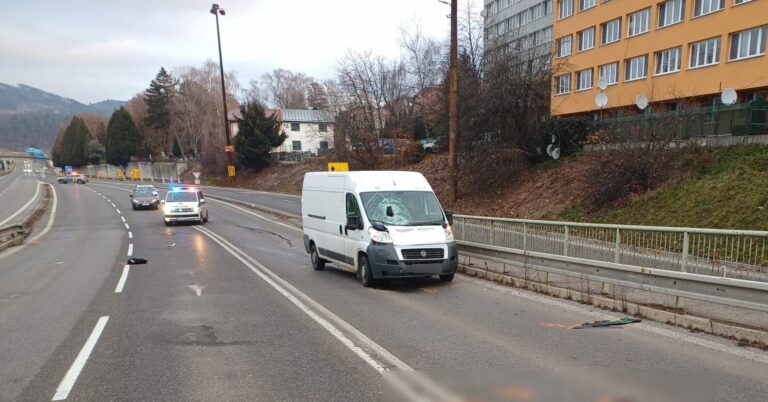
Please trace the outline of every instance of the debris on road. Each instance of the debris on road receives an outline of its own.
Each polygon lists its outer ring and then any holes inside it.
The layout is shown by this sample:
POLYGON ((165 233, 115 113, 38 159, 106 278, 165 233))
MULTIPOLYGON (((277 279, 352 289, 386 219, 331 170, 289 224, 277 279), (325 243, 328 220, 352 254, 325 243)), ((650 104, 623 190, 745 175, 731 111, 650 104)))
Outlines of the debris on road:
POLYGON ((580 329, 598 327, 605 327, 623 325, 634 323, 638 323, 642 320, 634 318, 624 318, 617 320, 609 320, 597 321, 590 323, 585 323, 581 325, 573 327, 573 329, 580 329))
POLYGON ((129 266, 130 265, 147 264, 147 260, 142 258, 129 258, 127 262, 129 266))

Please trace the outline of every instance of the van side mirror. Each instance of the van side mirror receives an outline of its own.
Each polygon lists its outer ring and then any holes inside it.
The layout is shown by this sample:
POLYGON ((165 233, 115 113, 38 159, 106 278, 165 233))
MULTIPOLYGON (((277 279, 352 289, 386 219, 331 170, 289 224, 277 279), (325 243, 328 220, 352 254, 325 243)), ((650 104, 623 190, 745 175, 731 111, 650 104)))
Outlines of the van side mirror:
POLYGON ((452 211, 444 211, 446 219, 448 222, 448 224, 452 226, 453 224, 453 219, 454 215, 452 211))
POLYGON ((200 205, 202 205, 206 203, 206 200, 204 199, 200 199, 199 202, 200 205))
POLYGON ((347 218, 347 222, 345 228, 345 229, 350 230, 359 230, 363 229, 362 222, 362 218, 358 215, 348 215, 347 218))

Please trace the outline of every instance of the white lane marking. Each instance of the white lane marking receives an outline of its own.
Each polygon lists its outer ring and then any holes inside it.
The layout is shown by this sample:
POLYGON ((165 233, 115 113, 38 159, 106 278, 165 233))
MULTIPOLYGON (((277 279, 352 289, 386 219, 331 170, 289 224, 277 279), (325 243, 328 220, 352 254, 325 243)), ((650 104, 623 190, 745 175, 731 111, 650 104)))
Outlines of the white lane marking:
POLYGON ((51 401, 58 401, 66 399, 78 378, 97 342, 109 319, 109 316, 101 316, 98 321, 92 332, 70 368, 62 380, 57 389, 51 401))
POLYGON ((121 215, 121 219, 124 224, 126 221, 125 217, 122 217, 121 215))
POLYGON ((133 238, 133 235, 131 231, 128 232, 128 237, 131 238, 133 238))
POLYGON ((120 214, 121 214, 121 211, 120 210, 116 208, 117 213, 120 214))
MULTIPOLYGON (((565 310, 586 314, 604 320, 611 320, 623 317, 612 314, 608 311, 597 310, 593 307, 588 307, 566 301, 530 291, 503 286, 484 280, 461 276, 461 282, 468 282, 480 287, 493 289, 504 294, 519 297, 565 310)), ((645 323, 636 323, 633 327, 653 333, 718 351, 768 364, 768 355, 753 352, 748 349, 726 345, 672 330, 645 323)))
POLYGON ((129 265, 125 265, 122 272, 121 276, 115 289, 115 293, 121 293, 125 284, 127 278, 130 270, 130 266, 129 265))
POLYGON ((127 254, 128 257, 131 257, 133 253, 133 243, 129 244, 127 254))
POLYGON ((295 231, 302 232, 302 229, 273 220, 254 212, 238 206, 225 201, 210 199, 218 203, 224 204, 230 207, 241 211, 257 217, 263 220, 285 227, 291 229, 295 231))
POLYGON ((102 198, 106 200, 107 197, 102 195, 102 198))
POLYGON ((126 223, 124 223, 126 229, 130 229, 130 226, 126 223))
POLYGON ((296 288, 262 264, 222 237, 209 229, 197 226, 195 228, 217 243, 311 318, 354 353, 383 376, 385 380, 395 387, 410 400, 440 400, 455 401, 456 397, 428 378, 415 370, 351 325, 296 288), (403 377, 418 383, 422 391, 413 389, 413 385, 406 382, 396 375, 348 337, 329 321, 319 315, 315 310, 319 311, 340 327, 355 337, 361 343, 389 362, 395 368, 406 373, 403 377), (431 398, 426 398, 422 395, 424 391, 431 393, 431 398), (302 302, 299 298, 303 299, 306 303, 302 302))
POLYGON ((38 181, 35 193, 31 199, 23 206, 12 215, 4 220, 0 222, 0 226, 2 226, 13 219, 20 214, 36 200, 40 192, 41 184, 45 183, 38 181))
POLYGON ((187 287, 194 291, 194 292, 197 296, 201 296, 202 292, 202 290, 206 287, 204 286, 203 286, 195 284, 196 285, 188 285, 187 287))
POLYGON ((111 203, 111 206, 116 209, 117 209, 116 205, 113 203, 111 203))

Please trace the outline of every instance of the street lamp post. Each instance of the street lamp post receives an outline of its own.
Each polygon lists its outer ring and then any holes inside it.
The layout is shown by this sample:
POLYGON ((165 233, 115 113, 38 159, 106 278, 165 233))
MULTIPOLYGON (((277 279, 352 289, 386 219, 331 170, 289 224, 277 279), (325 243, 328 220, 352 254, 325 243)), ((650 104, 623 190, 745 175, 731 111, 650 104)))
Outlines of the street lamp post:
POLYGON ((225 10, 217 5, 219 4, 213 3, 210 12, 215 15, 218 46, 220 72, 221 80, 221 85, 223 105, 224 123, 226 138, 226 151, 228 158, 228 163, 230 167, 228 170, 232 170, 231 166, 233 165, 230 130, 228 120, 227 104, 226 100, 225 83, 221 45, 218 15, 225 15, 225 10))

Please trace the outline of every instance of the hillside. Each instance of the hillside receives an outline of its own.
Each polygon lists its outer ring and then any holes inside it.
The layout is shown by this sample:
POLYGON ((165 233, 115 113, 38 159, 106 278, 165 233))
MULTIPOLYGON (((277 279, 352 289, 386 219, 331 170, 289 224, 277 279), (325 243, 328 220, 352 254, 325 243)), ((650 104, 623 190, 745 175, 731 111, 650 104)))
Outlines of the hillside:
POLYGON ((126 103, 121 101, 108 100, 87 105, 74 100, 22 84, 15 86, 0 83, 0 145, 6 148, 14 150, 22 150, 28 146, 33 145, 44 150, 50 150, 54 142, 57 129, 70 115, 87 112, 101 114, 107 116, 111 115, 112 111, 126 103))
MULTIPOLYGON (((609 155, 601 154, 579 154, 563 160, 546 162, 530 168, 519 174, 509 173, 509 177, 515 177, 493 191, 478 193, 467 191, 468 183, 462 182, 461 198, 454 208, 455 212, 464 214, 523 218, 649 225, 768 230, 768 163, 768 147, 763 144, 724 148, 692 148, 679 151, 685 155, 674 155, 693 169, 672 169, 666 180, 656 188, 642 194, 633 194, 606 208, 595 209, 588 203, 595 188, 590 182, 590 173, 599 168, 609 155)), ((283 193, 300 194, 303 174, 308 171, 325 170, 326 161, 315 160, 304 164, 273 166, 258 173, 242 172, 234 183, 228 179, 206 180, 209 184, 229 185, 283 193)), ((442 201, 447 194, 447 155, 431 155, 418 164, 402 164, 398 169, 422 171, 429 180, 442 201)))

